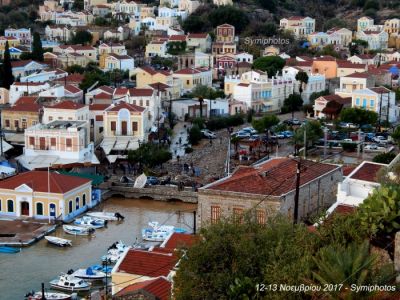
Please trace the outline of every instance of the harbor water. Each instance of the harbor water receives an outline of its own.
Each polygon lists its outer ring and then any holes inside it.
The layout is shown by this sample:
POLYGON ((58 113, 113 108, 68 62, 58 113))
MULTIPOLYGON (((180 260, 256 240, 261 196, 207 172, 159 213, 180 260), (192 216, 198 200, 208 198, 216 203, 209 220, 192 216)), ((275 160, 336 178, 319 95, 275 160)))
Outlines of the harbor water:
POLYGON ((21 252, 16 254, 0 254, 0 300, 22 300, 27 292, 32 290, 39 291, 43 281, 46 288, 50 288, 49 281, 55 278, 62 272, 66 273, 70 269, 85 268, 94 264, 101 264, 101 256, 105 254, 109 246, 116 241, 121 240, 126 244, 133 244, 136 240, 141 241, 141 229, 147 227, 148 221, 157 221, 162 224, 184 228, 190 232, 193 232, 193 212, 196 208, 196 205, 177 202, 167 202, 137 199, 111 198, 101 204, 101 210, 113 212, 118 212, 125 216, 125 220, 121 222, 109 222, 107 228, 98 229, 93 236, 74 236, 64 233, 60 226, 52 235, 72 240, 72 247, 62 248, 48 244, 44 239, 27 248, 23 248, 21 252))

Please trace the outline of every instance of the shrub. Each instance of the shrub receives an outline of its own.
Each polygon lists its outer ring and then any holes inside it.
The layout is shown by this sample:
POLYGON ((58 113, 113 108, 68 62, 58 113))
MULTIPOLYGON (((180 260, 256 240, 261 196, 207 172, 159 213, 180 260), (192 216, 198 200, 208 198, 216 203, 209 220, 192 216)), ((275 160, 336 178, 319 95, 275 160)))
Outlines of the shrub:
POLYGON ((373 162, 379 163, 388 164, 396 157, 396 154, 391 152, 387 152, 389 153, 382 153, 377 155, 373 158, 373 162))
POLYGON ((343 143, 341 144, 344 151, 348 151, 351 152, 356 150, 357 146, 357 144, 353 143, 343 143))
POLYGON ((197 145, 201 139, 202 138, 202 134, 200 129, 197 125, 193 125, 191 129, 189 131, 189 142, 193 145, 197 145))
POLYGON ((185 149, 185 153, 188 154, 193 152, 193 148, 191 147, 186 147, 185 149))

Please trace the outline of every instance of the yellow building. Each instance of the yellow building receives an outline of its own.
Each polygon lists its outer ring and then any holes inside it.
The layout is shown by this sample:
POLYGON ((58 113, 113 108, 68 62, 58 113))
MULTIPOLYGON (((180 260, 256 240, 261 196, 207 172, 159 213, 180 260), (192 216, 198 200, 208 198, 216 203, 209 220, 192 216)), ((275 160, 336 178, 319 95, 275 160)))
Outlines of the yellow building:
POLYGON ((8 104, 9 102, 9 90, 4 88, 0 88, 0 104, 8 104))
POLYGON ((187 68, 189 69, 185 69, 179 70, 174 73, 174 77, 181 79, 183 85, 183 89, 186 91, 190 91, 195 87, 198 85, 203 85, 211 87, 212 83, 212 73, 211 69, 201 68, 187 68))
POLYGON ((166 57, 171 56, 167 54, 167 41, 152 41, 146 45, 145 56, 147 58, 155 57, 157 56, 162 57, 166 57))
POLYGON ((48 218, 57 218, 63 220, 68 220, 84 211, 91 206, 92 191, 90 179, 59 174, 54 172, 40 171, 30 171, 6 179, 0 182, 0 215, 13 216, 21 217, 22 216, 47 219, 48 218))
POLYGON ((0 50, 4 50, 5 48, 6 43, 8 42, 9 48, 14 47, 16 47, 20 45, 20 40, 18 38, 12 37, 6 37, 2 36, 1 38, 0 36, 0 50))
POLYGON ((15 105, 7 108, 2 109, 1 114, 1 122, 2 128, 11 131, 22 131, 29 127, 36 125, 39 121, 39 113, 41 106, 36 102, 38 97, 30 97, 22 97, 17 101, 15 105))
POLYGON ((167 71, 161 70, 155 70, 149 67, 141 67, 135 69, 136 79, 137 88, 142 88, 154 83, 160 82, 161 83, 168 84, 167 82, 172 78, 171 74, 167 71))

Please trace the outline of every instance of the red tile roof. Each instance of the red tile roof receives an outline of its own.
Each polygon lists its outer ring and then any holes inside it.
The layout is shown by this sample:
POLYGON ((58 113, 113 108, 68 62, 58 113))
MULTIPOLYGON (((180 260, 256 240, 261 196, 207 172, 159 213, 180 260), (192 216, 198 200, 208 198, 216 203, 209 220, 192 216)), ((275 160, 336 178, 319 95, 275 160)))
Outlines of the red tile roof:
POLYGON ((178 259, 174 254, 170 253, 169 254, 130 249, 127 253, 118 267, 117 272, 123 272, 137 275, 153 277, 167 276, 176 264, 178 259))
POLYGON ((374 87, 369 89, 379 94, 383 94, 391 92, 391 90, 390 90, 385 87, 380 86, 382 87, 374 87))
POLYGON ((64 109, 71 110, 76 110, 84 107, 85 105, 68 100, 67 101, 63 101, 56 104, 48 108, 64 109))
POLYGON ((124 87, 118 87, 120 88, 116 88, 114 92, 114 95, 126 95, 128 93, 129 89, 124 87))
POLYGON ((343 176, 347 176, 356 169, 356 166, 343 166, 342 168, 343 176))
POLYGON ((209 33, 189 33, 188 36, 189 40, 191 38, 198 39, 203 38, 207 38, 208 34, 209 33))
MULTIPOLYGON (((205 189, 245 193, 252 194, 278 196, 285 194, 295 189, 295 181, 297 165, 296 161, 290 158, 274 158, 256 166, 240 166, 231 176, 210 185, 205 189)), ((306 160, 302 160, 302 169, 300 179, 300 185, 303 185, 315 179, 339 168, 339 166, 306 160)))
POLYGON ((366 64, 359 64, 353 63, 346 61, 337 61, 338 67, 339 68, 347 68, 364 69, 365 71, 366 67, 366 64))
POLYGON ((36 102, 38 98, 39 97, 33 96, 23 96, 19 98, 15 103, 15 105, 20 104, 31 104, 36 103, 36 102))
POLYGON ((188 234, 182 233, 173 233, 168 239, 164 245, 164 248, 172 250, 178 249, 182 247, 184 248, 188 248, 190 247, 196 242, 197 238, 195 235, 188 234))
POLYGON ((186 41, 187 37, 184 35, 172 35, 169 37, 169 41, 186 41))
POLYGON ((289 20, 302 20, 306 17, 298 16, 292 16, 287 19, 289 20))
POLYGON ((166 84, 160 82, 156 82, 158 83, 149 84, 150 87, 157 90, 159 89, 160 91, 164 91, 168 88, 170 88, 170 86, 166 84))
POLYGON ((70 84, 68 84, 64 87, 65 89, 65 90, 73 94, 79 93, 83 91, 82 90, 75 86, 70 84))
MULTIPOLYGON (((128 90, 130 91, 129 92, 130 96, 135 97, 151 97, 153 94, 154 90, 149 88, 132 88, 128 90)), ((160 89, 161 91, 161 88, 160 89)))
POLYGON ((352 174, 350 178, 353 179, 361 180, 371 182, 376 182, 377 172, 385 165, 369 162, 364 162, 362 165, 356 172, 352 174))
POLYGON ((109 104, 90 104, 89 106, 89 110, 93 110, 94 112, 94 110, 103 111, 111 105, 109 104))
POLYGON ((40 105, 35 101, 37 101, 37 97, 20 97, 13 106, 6 108, 2 109, 5 111, 20 112, 34 112, 39 113, 40 108, 41 110, 41 105, 40 105))
POLYGON ((72 83, 70 82, 77 83, 81 83, 83 81, 84 77, 84 75, 78 73, 74 73, 69 75, 65 78, 60 78, 55 81, 59 82, 63 82, 72 83))
POLYGON ((162 300, 169 300, 171 296, 171 282, 170 282, 162 277, 152 280, 148 280, 136 283, 126 287, 120 291, 115 295, 116 297, 132 295, 133 294, 140 294, 141 291, 145 291, 149 294, 155 297, 155 299, 162 300))
POLYGON ((102 92, 94 96, 94 99, 103 99, 110 100, 112 99, 112 95, 110 94, 104 93, 106 92, 102 92))
POLYGON ((13 85, 18 86, 41 86, 47 84, 44 82, 14 82, 13 85))
POLYGON ((251 85, 248 83, 239 83, 238 86, 247 87, 251 85))
POLYGON ((36 192, 46 192, 62 194, 66 193, 74 189, 83 185, 91 182, 91 180, 85 178, 73 176, 64 175, 52 172, 48 175, 48 171, 28 171, 30 172, 21 173, 12 177, 10 177, 0 182, 0 189, 9 189, 13 190, 23 184, 26 184, 36 192), (48 178, 50 178, 50 184, 48 184, 48 178), (50 192, 48 187, 48 186, 50 186, 50 192))
POLYGON ((350 214, 354 212, 355 211, 355 207, 347 205, 339 204, 335 209, 333 212, 334 213, 338 213, 342 215, 345 214, 350 214))
POLYGON ((13 61, 11 62, 12 68, 22 67, 27 65, 32 62, 34 61, 32 60, 21 60, 19 61, 13 61))
POLYGON ((113 94, 114 92, 114 88, 104 85, 97 88, 98 89, 99 89, 109 94, 113 94))
POLYGON ((343 77, 359 78, 369 78, 369 74, 365 72, 357 72, 350 74, 343 77))
POLYGON ((135 105, 131 104, 121 101, 121 102, 109 110, 112 111, 119 111, 121 109, 126 109, 132 112, 142 112, 146 109, 145 108, 135 105))

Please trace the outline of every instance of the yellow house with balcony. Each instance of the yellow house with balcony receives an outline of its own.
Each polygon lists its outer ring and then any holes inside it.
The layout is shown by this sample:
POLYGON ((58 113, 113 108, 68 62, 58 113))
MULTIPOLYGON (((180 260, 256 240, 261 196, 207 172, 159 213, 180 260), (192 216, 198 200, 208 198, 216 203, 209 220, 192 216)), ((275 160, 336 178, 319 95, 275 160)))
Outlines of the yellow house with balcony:
POLYGON ((39 219, 59 219, 67 221, 91 207, 91 192, 92 194, 91 180, 84 178, 59 174, 55 172, 39 171, 29 171, 6 179, 0 182, 0 216, 32 217, 39 219))

